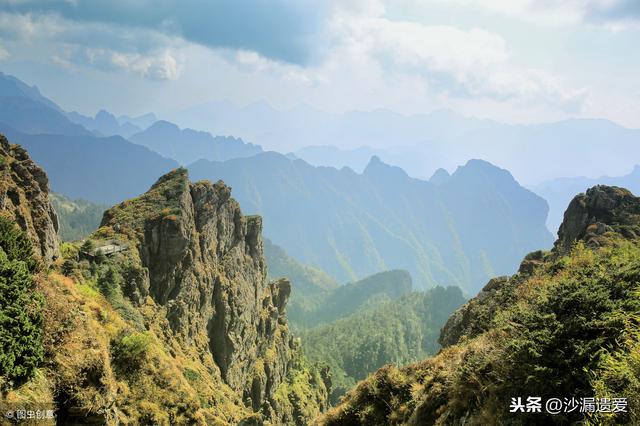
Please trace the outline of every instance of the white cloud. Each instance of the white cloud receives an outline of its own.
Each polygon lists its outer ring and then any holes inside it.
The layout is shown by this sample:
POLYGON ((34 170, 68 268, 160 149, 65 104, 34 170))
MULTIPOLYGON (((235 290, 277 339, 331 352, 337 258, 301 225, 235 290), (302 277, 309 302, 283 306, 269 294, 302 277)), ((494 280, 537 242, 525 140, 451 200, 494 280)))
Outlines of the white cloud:
POLYGON ((8 59, 10 55, 8 51, 0 45, 0 61, 2 61, 8 59))
POLYGON ((430 3, 438 3, 449 7, 465 6, 538 24, 559 26, 564 25, 574 25, 583 23, 602 26, 615 30, 640 29, 640 6, 636 0, 498 0, 408 0, 413 7, 422 7, 430 3))
POLYGON ((60 55, 53 55, 52 60, 58 64, 70 68, 77 68, 81 66, 88 66, 105 71, 122 71, 153 80, 176 80, 181 74, 183 67, 182 55, 178 52, 168 49, 151 52, 147 54, 121 52, 102 48, 93 48, 75 47, 63 50, 60 55))
POLYGON ((71 21, 54 14, 13 14, 0 12, 0 37, 29 45, 46 44, 51 46, 50 58, 54 63, 70 68, 81 66, 89 66, 104 70, 121 70, 154 80, 174 80, 178 78, 183 68, 183 59, 179 52, 180 48, 184 43, 178 39, 172 39, 148 30, 124 29, 106 25, 71 21))
MULTIPOLYGON (((404 20, 396 13, 391 20, 386 12, 384 0, 331 0, 332 16, 320 35, 317 60, 305 64, 287 63, 250 50, 206 47, 152 30, 74 21, 55 15, 13 15, 0 12, 0 39, 8 38, 27 45, 46 44, 51 47, 49 54, 54 62, 77 71, 83 67, 158 80, 178 80, 170 89, 179 94, 181 104, 223 97, 242 102, 265 99, 279 106, 289 106, 304 102, 329 110, 389 108, 404 112, 425 112, 442 106, 463 107, 466 113, 480 115, 489 109, 497 111, 495 118, 512 113, 521 121, 543 116, 563 118, 581 111, 592 94, 552 71, 529 67, 517 62, 510 48, 508 32, 497 33, 484 28, 458 28, 451 25, 434 25, 404 20)), ((575 22, 585 19, 578 0, 559 1, 501 0, 446 0, 448 4, 466 5, 487 11, 557 24, 575 22)), ((407 3, 431 4, 445 0, 402 0, 407 3)), ((13 44, 6 44, 16 56, 18 51, 13 44)))
POLYGON ((6 39, 15 39, 28 42, 57 37, 64 29, 65 23, 53 16, 47 15, 19 14, 0 12, 0 36, 6 39))
POLYGON ((359 62, 363 74, 379 75, 382 80, 376 84, 391 84, 395 81, 416 81, 423 86, 423 91, 430 92, 432 96, 445 95, 451 97, 487 97, 504 101, 509 100, 524 104, 535 102, 545 103, 564 110, 577 110, 584 97, 583 91, 567 89, 561 80, 551 73, 519 66, 511 60, 506 41, 498 35, 479 28, 463 30, 451 26, 425 25, 414 22, 394 21, 384 18, 372 18, 349 15, 340 15, 332 25, 340 41, 333 53, 339 57, 328 60, 337 68, 341 62, 346 65, 340 72, 349 73, 349 67, 359 67, 353 61, 359 62))
MULTIPOLYGON (((580 112, 588 96, 586 90, 574 88, 555 74, 542 70, 525 67, 515 63, 510 54, 507 42, 501 36, 481 28, 465 30, 445 25, 427 25, 416 22, 396 21, 385 18, 378 8, 379 2, 362 0, 357 8, 351 2, 349 8, 339 6, 327 31, 328 47, 321 62, 305 67, 273 61, 254 52, 242 51, 222 55, 224 59, 246 75, 246 80, 255 79, 265 85, 280 88, 279 92, 296 93, 308 102, 314 102, 321 107, 331 110, 366 109, 384 107, 413 112, 445 105, 487 101, 493 105, 504 104, 504 110, 517 108, 522 111, 535 109, 537 114, 544 109, 563 115, 580 112)), ((287 95, 270 95, 284 100, 287 95)))

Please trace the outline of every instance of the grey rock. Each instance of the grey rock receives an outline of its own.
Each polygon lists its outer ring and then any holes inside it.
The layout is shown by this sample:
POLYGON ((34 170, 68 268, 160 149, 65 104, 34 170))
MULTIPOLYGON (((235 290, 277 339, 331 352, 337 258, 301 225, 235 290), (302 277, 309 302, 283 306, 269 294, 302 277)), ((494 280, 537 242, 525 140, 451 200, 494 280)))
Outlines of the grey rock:
POLYGON ((49 262, 59 257, 58 238, 58 219, 49 199, 49 183, 46 173, 37 165, 33 162, 25 150, 18 145, 13 145, 0 133, 0 211, 15 221, 29 236, 34 246, 36 256, 45 262, 49 262))

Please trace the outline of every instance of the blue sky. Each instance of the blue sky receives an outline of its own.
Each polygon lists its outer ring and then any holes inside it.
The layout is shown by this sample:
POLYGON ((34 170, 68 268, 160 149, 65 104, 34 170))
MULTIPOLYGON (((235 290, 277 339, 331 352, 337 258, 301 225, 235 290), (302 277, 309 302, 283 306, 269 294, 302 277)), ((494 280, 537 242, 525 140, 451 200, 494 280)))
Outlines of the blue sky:
POLYGON ((302 0, 249 1, 159 0, 74 0, 62 1, 0 0, 0 69, 35 85, 67 109, 93 114, 102 107, 121 114, 167 113, 210 101, 229 100, 240 105, 262 100, 282 109, 305 103, 326 111, 366 110, 385 108, 404 113, 427 112, 446 107, 467 115, 520 123, 551 121, 572 117, 606 118, 628 127, 640 128, 640 2, 633 0, 349 0, 310 1, 302 0))

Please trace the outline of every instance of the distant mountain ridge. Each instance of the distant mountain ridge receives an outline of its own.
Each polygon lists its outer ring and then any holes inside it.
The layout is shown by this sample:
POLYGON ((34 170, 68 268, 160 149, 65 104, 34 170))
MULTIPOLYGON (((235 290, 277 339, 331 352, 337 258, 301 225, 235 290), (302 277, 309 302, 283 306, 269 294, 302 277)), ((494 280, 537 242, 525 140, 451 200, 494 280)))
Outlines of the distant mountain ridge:
POLYGON ((62 113, 64 111, 55 103, 42 95, 36 86, 29 86, 15 77, 0 72, 0 97, 25 97, 33 101, 41 103, 52 109, 62 113))
POLYGON ((90 135, 78 136, 39 134, 33 135, 22 133, 0 123, 0 131, 15 143, 19 143, 29 151, 31 156, 48 174, 53 191, 64 194, 74 199, 83 199, 101 204, 116 203, 136 195, 152 184, 159 176, 177 167, 177 163, 143 147, 132 143, 118 136, 99 138, 90 135))
POLYGON ((620 174, 632 167, 640 156, 640 130, 625 128, 607 120, 589 119, 572 119, 551 123, 517 125, 463 116, 450 110, 438 110, 430 113, 407 115, 384 109, 338 113, 324 112, 305 105, 279 110, 262 101, 245 106, 237 106, 229 102, 210 102, 171 115, 172 120, 183 126, 212 130, 221 133, 234 135, 261 145, 266 149, 294 153, 306 146, 325 147, 349 151, 348 155, 337 158, 318 152, 297 152, 297 156, 315 165, 348 166, 357 171, 367 161, 371 153, 355 152, 360 147, 384 151, 377 153, 385 162, 400 166, 412 176, 427 179, 438 167, 450 170, 472 158, 482 158, 511 171, 519 182, 531 185, 560 176, 591 176, 620 174))
POLYGON ((219 161, 223 161, 233 158, 247 157, 262 152, 262 148, 233 137, 212 136, 210 133, 191 129, 180 129, 177 125, 160 119, 146 129, 131 136, 130 140, 137 144, 145 146, 167 158, 171 158, 184 165, 192 163, 200 159, 219 161))
POLYGON ((162 121, 161 126, 177 129, 180 137, 172 139, 172 132, 163 132, 159 135, 140 131, 158 120, 154 114, 147 114, 138 117, 116 116, 104 110, 99 111, 94 118, 74 112, 67 113, 55 103, 42 95, 35 86, 31 87, 14 77, 0 73, 0 131, 27 148, 38 163, 45 168, 50 177, 53 190, 73 198, 104 204, 113 204, 141 193, 161 175, 176 167, 179 163, 139 144, 131 142, 124 138, 134 133, 141 135, 137 142, 151 144, 143 135, 176 144, 177 151, 193 155, 192 160, 200 158, 225 159, 235 156, 243 156, 262 151, 259 147, 228 137, 213 138, 210 134, 186 129, 181 131, 173 124, 162 121), (205 137, 200 145, 195 145, 196 150, 187 150, 182 148, 194 145, 189 138, 194 134, 205 137))
POLYGON ((126 119, 118 119, 112 114, 105 110, 101 110, 93 117, 89 117, 76 112, 65 113, 68 118, 75 123, 79 124, 91 131, 98 136, 111 136, 118 135, 127 138, 141 131, 143 129, 126 119))
POLYGON ((342 282, 353 281, 383 270, 402 269, 409 271, 417 288, 427 288, 437 285, 457 285, 473 295, 481 283, 493 275, 514 272, 519 258, 530 251, 551 246, 552 238, 545 226, 547 206, 544 200, 519 185, 508 172, 483 161, 475 160, 460 168, 445 181, 437 185, 409 177, 402 169, 388 166, 375 156, 361 175, 349 169, 314 167, 301 160, 292 160, 280 154, 268 152, 251 157, 220 162, 199 161, 188 167, 194 179, 222 180, 233 188, 234 196, 248 213, 263 215, 266 236, 302 263, 317 266, 342 282))

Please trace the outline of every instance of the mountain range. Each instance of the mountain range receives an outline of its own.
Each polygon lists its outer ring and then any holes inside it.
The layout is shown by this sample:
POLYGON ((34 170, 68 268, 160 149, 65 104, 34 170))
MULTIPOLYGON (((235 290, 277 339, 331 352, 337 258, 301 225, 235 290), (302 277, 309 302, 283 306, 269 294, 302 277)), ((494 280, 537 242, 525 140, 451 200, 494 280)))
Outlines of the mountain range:
POLYGON ((112 114, 105 110, 101 110, 93 117, 86 116, 76 112, 70 112, 66 114, 67 118, 73 122, 82 126, 91 131, 97 136, 111 136, 118 135, 127 138, 147 127, 157 120, 154 114, 151 113, 141 117, 131 118, 122 116, 117 118, 112 114))
POLYGON ((314 167, 301 160, 293 160, 281 154, 268 152, 250 157, 221 162, 199 161, 189 166, 190 175, 195 179, 222 180, 233 188, 234 196, 248 213, 263 215, 265 235, 301 262, 318 267, 340 282, 354 281, 383 270, 402 269, 409 271, 417 288, 427 288, 436 285, 457 285, 472 294, 487 277, 514 272, 518 258, 530 251, 551 246, 552 238, 545 226, 547 206, 543 199, 520 186, 508 172, 481 160, 470 161, 438 184, 411 178, 402 169, 384 164, 379 158, 373 157, 361 175, 347 168, 314 167))
POLYGON ((187 165, 200 159, 223 161, 234 158, 248 157, 263 151, 260 146, 245 143, 241 140, 233 137, 212 136, 210 133, 191 129, 181 129, 176 125, 167 121, 159 120, 143 131, 133 134, 129 139, 134 143, 145 146, 154 151, 183 165, 187 165))
POLYGON ((46 170, 50 178, 53 191, 63 194, 74 199, 82 199, 104 204, 113 204, 134 196, 150 186, 158 176, 178 167, 178 163, 173 160, 165 158, 145 147, 131 143, 120 136, 98 137, 92 135, 34 134, 23 133, 0 123, 0 131, 13 141, 28 149, 33 159, 46 170))
POLYGON ((449 110, 438 110, 431 113, 407 115, 387 110, 355 111, 340 113, 323 112, 307 105, 278 110, 264 101, 239 107, 230 102, 214 102, 195 106, 171 115, 172 120, 180 125, 228 134, 262 145, 265 149, 295 153, 302 148, 312 146, 327 146, 349 151, 363 147, 361 156, 355 159, 349 154, 337 161, 332 151, 327 156, 296 154, 316 165, 349 166, 356 170, 370 158, 371 151, 385 151, 377 153, 384 161, 401 167, 412 176, 427 179, 438 168, 453 170, 470 159, 481 158, 508 170, 523 184, 532 185, 561 176, 584 176, 619 175, 632 168, 640 157, 640 130, 624 128, 610 121, 597 119, 571 119, 558 122, 522 125, 501 123, 496 121, 466 117, 449 110))
POLYGON ((260 147, 244 143, 238 139, 227 137, 213 137, 207 133, 185 129, 181 130, 171 123, 158 121, 154 114, 148 114, 138 117, 116 116, 104 110, 99 111, 94 118, 74 112, 66 112, 54 102, 43 96, 35 86, 29 86, 15 77, 0 73, 0 131, 29 150, 33 158, 46 169, 50 177, 54 191, 75 199, 83 199, 97 203, 112 204, 134 196, 142 192, 161 175, 180 165, 177 160, 205 158, 219 160, 248 155, 261 151, 260 147), (127 137, 135 138, 138 143, 131 142, 127 137), (176 149, 170 149, 171 144, 175 144, 176 149))

